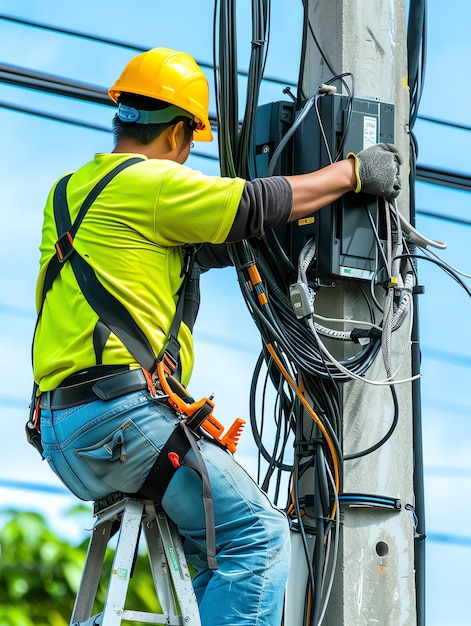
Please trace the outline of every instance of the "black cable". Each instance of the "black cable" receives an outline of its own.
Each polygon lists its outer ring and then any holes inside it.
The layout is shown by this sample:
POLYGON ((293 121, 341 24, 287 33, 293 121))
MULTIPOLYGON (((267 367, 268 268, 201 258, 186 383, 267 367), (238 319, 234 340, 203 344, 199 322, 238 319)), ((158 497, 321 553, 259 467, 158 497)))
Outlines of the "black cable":
POLYGON ((471 220, 469 219, 459 218, 433 212, 422 209, 416 209, 416 215, 420 215, 437 219, 450 223, 453 223, 459 225, 467 226, 471 226, 471 220))
MULTIPOLYGON (((258 428, 256 406, 256 382, 260 374, 262 366, 267 357, 262 352, 258 358, 255 366, 250 389, 249 400, 249 413, 254 439, 260 454, 269 465, 269 468, 273 467, 281 471, 289 472, 292 465, 283 463, 282 459, 276 459, 276 452, 269 453, 262 441, 262 435, 263 427, 258 428)), ((276 382, 275 377, 276 370, 268 364, 268 371, 272 374, 271 378, 277 392, 279 398, 281 398, 281 411, 289 414, 294 403, 293 397, 287 396, 283 388, 283 382, 280 376, 276 382), (289 407, 284 409, 282 407, 289 407)), ((263 423, 263 406, 262 408, 262 425, 263 423)))
POLYGON ((394 432, 397 426, 399 417, 399 408, 397 394, 394 385, 389 386, 392 396, 394 409, 393 420, 387 432, 377 443, 366 449, 361 451, 344 455, 344 460, 347 461, 360 458, 368 455, 379 449, 381 447, 388 441, 394 432))
POLYGON ((334 76, 330 79, 325 81, 325 84, 331 85, 339 81, 345 88, 347 99, 346 113, 341 136, 336 151, 336 155, 333 161, 337 161, 339 158, 343 158, 343 149, 350 129, 350 125, 353 111, 353 103, 355 92, 355 82, 354 75, 350 72, 346 72, 334 76), (345 79, 347 76, 351 82, 351 87, 345 79))
POLYGON ((306 98, 302 88, 304 75, 305 60, 306 56, 307 38, 307 32, 309 21, 309 4, 308 0, 302 0, 303 8, 302 36, 298 78, 297 87, 297 99, 298 103, 306 98))
POLYGON ((270 3, 265 0, 252 3, 252 52, 250 57, 246 96, 245 112, 240 131, 236 159, 236 168, 238 175, 246 179, 252 179, 255 175, 255 125, 260 89, 267 57, 269 42, 270 10, 270 3))
POLYGON ((406 258, 429 261, 435 264, 439 267, 461 286, 465 291, 467 295, 471 297, 471 289, 458 274, 449 266, 444 262, 439 259, 422 254, 404 254, 402 255, 398 255, 394 258, 400 259, 401 258, 406 258))
POLYGON ((414 127, 422 94, 425 73, 426 53, 426 0, 410 0, 407 30, 408 70, 410 93, 410 129, 414 127))
POLYGON ((321 498, 323 487, 319 472, 322 467, 324 460, 321 447, 319 445, 316 455, 316 460, 314 476, 314 515, 316 522, 316 540, 314 544, 313 561, 314 585, 312 620, 313 624, 318 624, 320 615, 321 605, 321 584, 324 567, 325 549, 323 539, 325 535, 324 513, 321 498))
MULTIPOLYGON (((312 26, 311 22, 309 20, 308 27, 309 25, 309 30, 314 41, 321 55, 321 56, 330 72, 334 75, 336 74, 331 64, 327 58, 317 38, 312 26)), ((307 0, 304 1, 308 4, 307 0)))

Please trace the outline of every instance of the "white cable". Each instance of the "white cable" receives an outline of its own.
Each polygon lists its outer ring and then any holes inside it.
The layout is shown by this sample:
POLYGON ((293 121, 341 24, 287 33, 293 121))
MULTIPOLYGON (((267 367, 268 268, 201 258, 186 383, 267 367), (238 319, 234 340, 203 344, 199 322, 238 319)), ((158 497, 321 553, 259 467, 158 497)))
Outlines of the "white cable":
POLYGON ((402 324, 409 311, 413 307, 412 290, 415 285, 415 276, 413 272, 407 272, 404 284, 401 288, 401 293, 400 298, 395 310, 395 318, 393 322, 393 331, 397 330, 402 324))
MULTIPOLYGON (((383 362, 388 379, 391 379, 391 342, 392 328, 393 308, 394 288, 391 283, 387 289, 386 295, 383 308, 383 332, 381 336, 381 349, 383 362)), ((390 284, 393 277, 392 261, 393 257, 393 249, 392 230, 390 205, 386 200, 384 206, 386 233, 386 270, 390 284)))
POLYGON ((422 248, 426 248, 430 246, 441 249, 447 249, 447 244, 443 242, 432 240, 424 236, 417 231, 406 219, 399 211, 398 213, 402 229, 404 233, 406 233, 410 240, 417 245, 422 248))
POLYGON ((298 260, 298 281, 302 281, 307 284, 307 271, 316 256, 316 245, 314 239, 310 238, 303 247, 299 255, 298 260))
POLYGON ((353 379, 375 386, 387 386, 408 383, 421 378, 421 373, 408 378, 399 380, 394 380, 394 376, 396 375, 400 368, 394 373, 391 379, 375 381, 356 374, 352 372, 336 360, 321 341, 313 323, 312 318, 307 318, 308 324, 315 337, 319 347, 332 364, 336 366, 342 373, 353 379))
POLYGON ((374 328, 380 331, 382 331, 381 327, 371 322, 356 320, 344 318, 328 318, 321 315, 315 313, 313 318, 327 322, 340 323, 347 323, 352 324, 355 326, 366 326, 369 328, 374 328))
POLYGON ((328 477, 332 487, 334 496, 336 509, 335 524, 335 529, 334 552, 332 560, 332 566, 326 593, 324 597, 322 609, 317 624, 317 626, 321 625, 324 619, 332 589, 334 579, 336 570, 336 566, 338 557, 340 521, 340 508, 338 494, 335 486, 335 482, 327 462, 325 462, 325 466, 328 477))
MULTIPOLYGON (((409 326, 407 334, 408 340, 409 338, 408 345, 410 346, 412 342, 412 335, 414 315, 414 310, 412 306, 410 310, 410 315, 408 315, 409 321, 409 326)), ((400 371, 404 364, 408 353, 405 349, 399 363, 393 376, 394 376, 400 371)), ((421 376, 417 376, 417 378, 419 377, 421 376)))
POLYGON ((327 152, 330 164, 334 163, 333 162, 333 158, 331 152, 330 147, 328 143, 320 113, 318 104, 319 96, 317 96, 315 100, 315 110, 319 126, 322 136, 325 148, 327 152))
POLYGON ((334 339, 347 341, 351 340, 351 331, 342 331, 328 328, 319 324, 315 324, 317 331, 322 335, 334 339))

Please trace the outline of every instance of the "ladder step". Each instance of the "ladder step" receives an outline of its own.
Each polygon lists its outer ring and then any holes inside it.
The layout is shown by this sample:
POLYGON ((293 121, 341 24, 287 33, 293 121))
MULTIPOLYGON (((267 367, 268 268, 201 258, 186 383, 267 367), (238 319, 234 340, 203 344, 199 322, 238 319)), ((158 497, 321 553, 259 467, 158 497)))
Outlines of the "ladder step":
POLYGON ((94 513, 97 519, 92 532, 84 568, 71 619, 70 626, 120 626, 122 620, 153 624, 165 624, 169 626, 201 626, 198 608, 191 580, 191 576, 176 526, 167 517, 152 501, 117 495, 95 504, 94 513), (148 549, 150 567, 156 595, 163 613, 152 613, 126 607, 126 598, 142 533, 148 549), (106 549, 114 528, 119 522, 119 533, 105 602, 102 613, 91 617, 103 567, 106 549))

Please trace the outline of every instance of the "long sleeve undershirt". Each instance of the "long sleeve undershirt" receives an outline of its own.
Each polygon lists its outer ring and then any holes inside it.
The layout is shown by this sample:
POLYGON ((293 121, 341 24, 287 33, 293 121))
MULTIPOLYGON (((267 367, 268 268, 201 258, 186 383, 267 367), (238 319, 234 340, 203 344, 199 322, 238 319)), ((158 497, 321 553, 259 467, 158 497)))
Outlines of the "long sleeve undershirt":
MULTIPOLYGON (((225 242, 235 242, 252 237, 260 238, 266 230, 273 228, 287 222, 291 213, 292 205, 292 191, 289 183, 284 177, 278 176, 264 179, 255 179, 251 181, 246 181, 244 189, 235 219, 227 238, 225 242)), ((197 256, 197 263, 202 271, 212 268, 219 268, 232 265, 232 261, 229 255, 226 243, 221 244, 205 244, 198 249, 197 256)))
POLYGON ((235 242, 245 238, 254 237, 260 238, 265 231, 287 222, 291 213, 292 203, 292 191, 289 182, 283 176, 275 176, 246 182, 237 213, 226 242, 235 242))

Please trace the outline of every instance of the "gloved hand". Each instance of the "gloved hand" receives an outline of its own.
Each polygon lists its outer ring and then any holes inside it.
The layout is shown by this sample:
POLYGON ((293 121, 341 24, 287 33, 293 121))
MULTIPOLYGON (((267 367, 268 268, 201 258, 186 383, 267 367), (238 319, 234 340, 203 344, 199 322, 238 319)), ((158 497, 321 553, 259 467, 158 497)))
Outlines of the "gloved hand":
POLYGON ((362 192, 391 199, 396 198, 399 194, 401 187, 401 183, 399 175, 399 167, 403 162, 397 150, 392 144, 380 143, 369 147, 361 151, 357 154, 349 153, 346 158, 354 158, 355 162, 355 171, 357 182, 355 193, 362 192))

